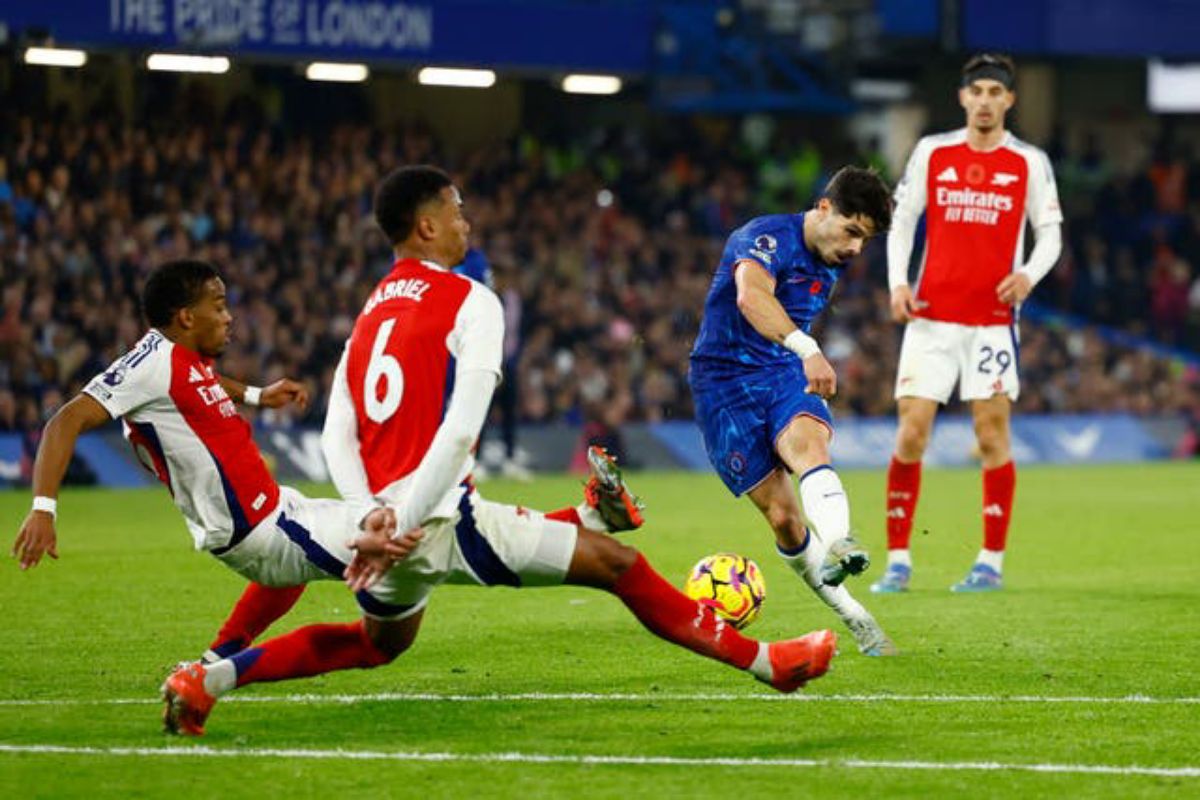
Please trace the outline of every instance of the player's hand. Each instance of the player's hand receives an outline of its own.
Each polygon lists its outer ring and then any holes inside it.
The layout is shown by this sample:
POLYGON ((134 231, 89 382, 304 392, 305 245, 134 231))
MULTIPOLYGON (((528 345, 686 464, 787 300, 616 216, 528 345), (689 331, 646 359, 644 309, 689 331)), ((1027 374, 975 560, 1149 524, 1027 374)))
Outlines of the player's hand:
POLYGON ((277 381, 262 389, 259 401, 260 406, 270 408, 281 408, 293 402, 301 411, 306 410, 309 402, 309 393, 306 387, 300 383, 286 378, 277 381))
POLYGON ((914 319, 919 306, 915 299, 909 286, 903 285, 891 290, 890 304, 893 321, 899 323, 908 322, 914 319))
POLYGON ((823 398, 828 399, 836 394, 836 374, 824 355, 818 352, 803 360, 804 372, 808 380, 808 384, 805 391, 812 394, 816 394, 823 398))
POLYGON ((1006 304, 1015 305, 1021 303, 1028 297, 1032 290, 1032 282, 1028 276, 1017 271, 1007 276, 998 284, 996 292, 1000 301, 1006 304))
POLYGON ((362 534, 346 543, 355 553, 343 576, 351 590, 356 591, 368 588, 375 583, 396 563, 409 556, 423 537, 423 531, 419 528, 411 530, 400 536, 396 536, 396 518, 393 509, 385 507, 372 511, 364 520, 362 534))
POLYGON ((19 559, 20 569, 25 570, 37 565, 45 553, 56 559, 58 558, 54 517, 46 511, 31 511, 26 518, 12 547, 11 554, 19 559))

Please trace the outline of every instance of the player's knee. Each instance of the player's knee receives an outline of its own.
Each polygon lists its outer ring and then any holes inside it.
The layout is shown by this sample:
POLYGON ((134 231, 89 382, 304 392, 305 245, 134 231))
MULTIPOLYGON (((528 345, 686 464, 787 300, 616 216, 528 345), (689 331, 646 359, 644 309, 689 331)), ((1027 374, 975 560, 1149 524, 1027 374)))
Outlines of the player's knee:
POLYGON ((372 650, 364 658, 362 666, 368 668, 384 665, 394 660, 411 646, 411 642, 398 642, 390 640, 386 640, 379 642, 373 642, 372 650))
POLYGON ((778 534, 785 534, 794 527, 799 527, 799 522, 795 517, 791 507, 783 503, 772 503, 764 512, 769 525, 778 534))
POLYGON ((599 550, 601 564, 604 572, 613 584, 633 566, 638 556, 638 550, 621 543, 610 537, 605 537, 605 543, 599 550))
POLYGON ((1010 448, 1007 432, 1001 429, 991 428, 977 431, 977 438, 981 455, 986 459, 991 459, 1006 454, 1010 448))
POLYGON ((611 590, 622 576, 634 565, 638 556, 638 551, 615 540, 611 535, 598 533, 593 531, 581 531, 572 560, 564 582, 571 585, 579 585, 611 590))
POLYGON ((907 456, 906 460, 912 460, 923 455, 930 437, 930 430, 919 424, 905 421, 899 425, 897 436, 897 449, 902 456, 907 456))
POLYGON ((1003 445, 1008 440, 1008 431, 1007 426, 1002 418, 987 416, 980 416, 974 420, 974 430, 981 449, 985 450, 1003 445))
POLYGON ((635 563, 638 553, 635 549, 619 542, 609 535, 600 535, 590 538, 587 557, 586 572, 590 574, 588 584, 604 588, 611 588, 635 563))
POLYGON ((368 619, 364 627, 363 637, 367 646, 362 649, 363 655, 359 667, 364 668, 377 667, 391 662, 411 647, 415 639, 415 631, 400 623, 372 620, 368 619))
POLYGON ((827 440, 811 437, 803 442, 799 449, 799 465, 801 470, 805 472, 818 466, 830 464, 829 446, 827 440))

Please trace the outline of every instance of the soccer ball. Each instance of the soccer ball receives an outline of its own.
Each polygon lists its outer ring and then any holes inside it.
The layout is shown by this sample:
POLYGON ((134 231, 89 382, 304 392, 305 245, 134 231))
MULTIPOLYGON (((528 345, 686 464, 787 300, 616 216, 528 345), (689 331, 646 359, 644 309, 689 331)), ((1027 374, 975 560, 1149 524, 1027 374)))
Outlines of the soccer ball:
POLYGON ((729 622, 737 629, 744 629, 758 617, 765 598, 766 587, 762 572, 754 561, 732 553, 718 553, 704 558, 693 567, 684 585, 684 590, 687 596, 712 609, 715 614, 729 622))

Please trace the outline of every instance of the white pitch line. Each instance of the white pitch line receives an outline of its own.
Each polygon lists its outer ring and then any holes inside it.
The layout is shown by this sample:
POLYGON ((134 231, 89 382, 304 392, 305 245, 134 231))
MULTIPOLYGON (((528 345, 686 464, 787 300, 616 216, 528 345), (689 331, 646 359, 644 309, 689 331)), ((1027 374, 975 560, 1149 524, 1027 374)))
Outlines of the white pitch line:
POLYGON ((582 765, 650 766, 788 768, 823 768, 946 771, 1029 772, 1084 775, 1088 774, 1200 778, 1200 767, 1148 767, 1136 765, 1029 763, 893 761, 854 759, 823 759, 645 756, 631 756, 588 754, 553 754, 513 752, 465 753, 400 751, 286 749, 280 748, 213 748, 205 746, 146 748, 0 744, 0 754, 33 754, 133 757, 224 758, 281 758, 315 760, 376 760, 409 762, 582 765))
MULTIPOLYGON (((1142 695, 1106 696, 968 695, 872 694, 804 694, 632 693, 533 693, 469 694, 429 693, 308 694, 272 695, 229 695, 221 703, 313 704, 353 704, 371 702, 487 703, 532 702, 741 702, 802 703, 808 702, 930 704, 978 703, 997 704, 1079 704, 1136 705, 1200 705, 1200 697, 1157 697, 1142 695)), ((131 698, 0 699, 0 707, 29 706, 109 705, 139 705, 160 703, 161 699, 149 697, 131 698)))

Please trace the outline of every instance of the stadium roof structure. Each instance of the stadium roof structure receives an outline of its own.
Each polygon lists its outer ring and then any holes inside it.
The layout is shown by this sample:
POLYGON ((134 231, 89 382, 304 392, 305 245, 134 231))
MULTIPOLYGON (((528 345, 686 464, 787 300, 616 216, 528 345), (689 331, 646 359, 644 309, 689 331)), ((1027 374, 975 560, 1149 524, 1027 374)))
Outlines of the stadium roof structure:
POLYGON ((505 2, 498 0, 219 0, 109 0, 60 0, 51 7, 40 0, 9 0, 0 11, 0 20, 20 45, 38 45, 50 42, 63 46, 139 54, 153 53, 224 57, 236 61, 296 61, 362 65, 371 70, 420 67, 488 68, 526 76, 549 76, 559 81, 568 72, 652 81, 654 102, 670 110, 724 112, 761 111, 847 112, 855 107, 844 88, 821 67, 820 56, 770 30, 762 14, 733 14, 722 0, 665 3, 658 0, 552 0, 505 2))

